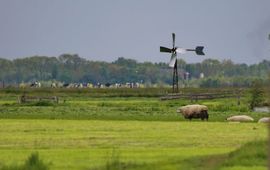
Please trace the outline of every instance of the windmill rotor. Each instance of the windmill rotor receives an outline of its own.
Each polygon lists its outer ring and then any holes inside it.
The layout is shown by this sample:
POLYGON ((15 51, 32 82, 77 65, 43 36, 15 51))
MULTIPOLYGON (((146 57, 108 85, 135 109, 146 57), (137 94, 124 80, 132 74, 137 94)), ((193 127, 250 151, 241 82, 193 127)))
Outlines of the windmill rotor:
POLYGON ((172 53, 171 56, 170 62, 169 65, 170 67, 174 67, 177 59, 177 57, 176 53, 172 53))
POLYGON ((173 49, 175 49, 175 33, 172 33, 173 46, 173 49))
POLYGON ((164 52, 171 53, 172 51, 172 49, 166 47, 160 46, 160 52, 164 52))

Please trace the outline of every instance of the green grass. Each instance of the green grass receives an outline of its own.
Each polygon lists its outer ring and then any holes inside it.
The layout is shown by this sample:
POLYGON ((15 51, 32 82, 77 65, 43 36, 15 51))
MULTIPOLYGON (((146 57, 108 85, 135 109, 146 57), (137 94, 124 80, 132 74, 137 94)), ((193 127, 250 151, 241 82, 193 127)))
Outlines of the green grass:
POLYGON ((250 166, 251 167, 254 169, 261 169, 266 167, 267 165, 267 149, 268 149, 266 141, 252 141, 254 142, 250 142, 244 145, 238 149, 234 151, 229 154, 227 160, 226 159, 222 166, 223 168, 221 169, 233 169, 236 167, 244 169, 246 168, 247 170, 250 166))
POLYGON ((218 154, 226 154, 238 148, 247 142, 257 139, 266 139, 267 135, 267 130, 265 125, 252 123, 234 124, 215 122, 171 122, 149 121, 109 121, 87 120, 15 120, 1 119, 0 124, 0 165, 11 165, 15 162, 22 165, 24 161, 32 152, 38 152, 42 160, 47 164, 51 163, 50 168, 53 169, 99 169, 106 166, 106 163, 113 150, 119 151, 121 162, 132 166, 132 168, 155 167, 164 167, 160 169, 175 169, 192 165, 184 162, 194 158, 218 154))
POLYGON ((235 150, 227 154, 214 155, 199 157, 194 157, 190 159, 183 161, 184 165, 186 164, 187 169, 193 169, 200 170, 204 169, 211 170, 243 170, 247 169, 258 170, 265 170, 267 166, 267 148, 268 150, 267 141, 265 140, 256 140, 247 143, 243 145, 235 150), (189 166, 192 165, 191 167, 189 166))
MULTIPOLYGON (((94 120, 134 120, 167 121, 180 121, 184 120, 180 115, 176 113, 176 109, 181 106, 189 104, 195 104, 188 100, 182 100, 184 99, 165 101, 161 101, 158 96, 164 95, 169 90, 156 88, 144 89, 49 89, 0 89, 0 118, 11 119, 64 119, 79 120, 83 119, 94 120), (60 97, 60 103, 58 104, 47 102, 39 102, 23 104, 18 104, 16 98, 25 92, 27 94, 41 96, 51 96, 56 95, 60 97)), ((210 116, 209 121, 225 121, 226 118, 233 115, 244 114, 252 116, 256 121, 260 118, 269 115, 264 113, 256 113, 250 112, 249 107, 247 90, 246 90, 240 101, 241 105, 237 105, 237 99, 235 98, 208 100, 201 100, 195 103, 207 105, 208 106, 210 116)), ((225 90, 223 89, 183 89, 186 93, 205 92, 211 91, 215 92, 225 90)))
MULTIPOLYGON (((6 100, 0 100, 0 118, 11 119, 68 119, 75 120, 73 119, 106 120, 129 120, 172 121, 184 121, 183 117, 176 112, 177 108, 187 104, 192 104, 187 100, 182 100, 160 101, 159 98, 140 98, 136 97, 122 98, 90 98, 84 99, 78 98, 67 100, 63 104, 63 99, 60 104, 50 103, 41 103, 17 104, 16 101, 6 100)), ((219 99, 215 100, 201 101, 197 103, 207 105, 209 109, 209 114, 210 116, 209 121, 225 121, 226 118, 233 115, 242 114, 246 114, 252 116, 256 121, 260 118, 269 115, 265 113, 256 113, 248 111, 248 105, 244 99, 240 106, 236 105, 236 100, 230 99, 219 99)))

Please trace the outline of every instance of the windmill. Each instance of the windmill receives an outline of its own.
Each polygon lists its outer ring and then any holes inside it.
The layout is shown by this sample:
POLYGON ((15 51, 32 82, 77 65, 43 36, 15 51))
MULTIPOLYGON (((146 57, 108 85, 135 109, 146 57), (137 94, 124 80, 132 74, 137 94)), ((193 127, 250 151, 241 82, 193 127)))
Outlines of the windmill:
POLYGON ((196 51, 194 52, 198 55, 205 55, 203 51, 204 46, 198 46, 194 49, 187 49, 183 48, 175 47, 175 33, 172 33, 172 38, 173 44, 172 48, 168 48, 166 47, 160 46, 160 52, 162 52, 171 53, 171 57, 170 61, 169 66, 173 68, 173 83, 172 87, 173 89, 173 93, 178 93, 178 79, 177 62, 177 53, 182 54, 186 53, 188 51, 196 51))

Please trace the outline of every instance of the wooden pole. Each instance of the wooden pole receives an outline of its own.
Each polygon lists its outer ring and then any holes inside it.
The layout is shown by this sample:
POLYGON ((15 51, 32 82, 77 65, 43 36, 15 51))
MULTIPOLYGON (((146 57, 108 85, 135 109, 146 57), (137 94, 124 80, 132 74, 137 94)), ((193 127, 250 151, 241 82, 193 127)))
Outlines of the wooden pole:
POLYGON ((237 92, 237 103, 239 107, 241 103, 240 102, 241 93, 239 89, 237 92))

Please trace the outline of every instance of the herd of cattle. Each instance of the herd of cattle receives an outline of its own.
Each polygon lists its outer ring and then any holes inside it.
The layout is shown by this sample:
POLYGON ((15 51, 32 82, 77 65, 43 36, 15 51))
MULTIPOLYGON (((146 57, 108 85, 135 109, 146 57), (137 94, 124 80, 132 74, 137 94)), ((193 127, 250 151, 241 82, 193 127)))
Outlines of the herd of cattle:
POLYGON ((19 87, 22 88, 30 87, 33 88, 47 87, 56 88, 139 88, 145 86, 142 84, 137 82, 135 83, 115 83, 114 84, 108 83, 104 84, 98 83, 94 84, 90 83, 54 83, 55 82, 48 84, 43 84, 40 82, 36 81, 32 83, 23 83, 19 84, 19 87))
MULTIPOLYGON (((191 120, 194 118, 200 119, 203 120, 208 120, 209 117, 208 112, 208 107, 204 105, 201 105, 196 104, 192 105, 189 105, 183 106, 177 109, 177 112, 182 114, 186 120, 187 119, 191 120)), ((229 117, 225 120, 232 122, 250 122, 255 120, 251 117, 246 115, 236 115, 234 116, 229 117)), ((264 117, 260 119, 259 119, 258 123, 270 123, 270 117, 264 117)))

